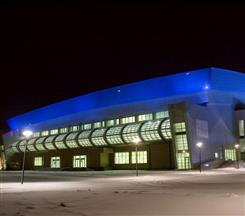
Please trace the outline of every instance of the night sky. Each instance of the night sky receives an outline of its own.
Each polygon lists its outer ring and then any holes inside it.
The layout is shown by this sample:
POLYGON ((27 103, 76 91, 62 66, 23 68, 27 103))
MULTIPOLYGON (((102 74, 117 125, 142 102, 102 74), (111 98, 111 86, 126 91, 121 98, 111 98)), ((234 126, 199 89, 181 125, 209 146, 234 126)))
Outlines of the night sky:
POLYGON ((157 3, 143 3, 139 4, 113 3, 109 1, 102 3, 98 1, 72 1, 69 5, 61 1, 56 5, 16 4, 0 6, 0 75, 0 121, 1 133, 8 130, 5 122, 8 118, 39 107, 65 99, 112 86, 178 72, 212 66, 245 71, 245 4, 226 4, 220 5, 185 3, 187 4, 167 3, 163 4, 157 3))

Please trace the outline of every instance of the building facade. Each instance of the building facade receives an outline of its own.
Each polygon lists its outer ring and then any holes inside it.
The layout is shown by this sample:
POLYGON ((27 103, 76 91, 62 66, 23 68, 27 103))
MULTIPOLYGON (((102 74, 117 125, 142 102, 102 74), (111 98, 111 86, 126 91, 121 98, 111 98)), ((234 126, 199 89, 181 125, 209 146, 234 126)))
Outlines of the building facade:
POLYGON ((229 70, 214 68, 206 68, 163 77, 156 78, 107 89, 74 98, 50 105, 12 118, 8 120, 11 131, 3 136, 5 157, 8 169, 20 169, 24 152, 26 147, 26 169, 56 169, 71 170, 92 169, 96 170, 111 169, 134 169, 137 162, 140 169, 177 169, 182 170, 195 168, 199 163, 199 149, 195 146, 199 142, 203 143, 201 150, 203 163, 219 158, 227 160, 245 159, 245 143, 244 132, 245 110, 245 74, 229 70), (27 140, 20 134, 26 129, 34 131, 33 135, 27 140), (241 144, 239 150, 235 150, 234 145, 237 143, 241 144))

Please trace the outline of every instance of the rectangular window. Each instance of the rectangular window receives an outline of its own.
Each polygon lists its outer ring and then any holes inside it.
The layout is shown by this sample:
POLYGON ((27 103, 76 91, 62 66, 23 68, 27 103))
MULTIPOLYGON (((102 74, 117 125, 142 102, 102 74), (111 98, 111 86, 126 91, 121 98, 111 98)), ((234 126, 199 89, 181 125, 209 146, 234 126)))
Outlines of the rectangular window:
POLYGON ((59 129, 60 133, 67 133, 68 132, 68 128, 61 128, 59 129))
POLYGON ((33 137, 39 137, 40 136, 40 132, 34 132, 33 135, 33 137))
POLYGON ((153 114, 151 113, 147 113, 149 114, 143 114, 138 116, 138 121, 142 121, 151 120, 153 119, 153 114))
POLYGON ((115 162, 113 163, 118 164, 129 164, 129 152, 117 152, 113 155, 115 156, 114 159, 115 162))
POLYGON ((181 122, 179 123, 175 123, 174 125, 174 129, 175 133, 187 132, 186 131, 186 129, 185 122, 181 122))
POLYGON ((107 119, 106 124, 107 127, 115 125, 115 124, 114 120, 108 120, 107 119))
POLYGON ((175 144, 177 152, 179 150, 188 150, 188 145, 187 138, 186 134, 177 134, 179 135, 175 135, 175 144))
POLYGON ((120 124, 120 119, 115 119, 115 124, 118 125, 120 124))
POLYGON ((34 166, 43 166, 43 157, 34 157, 34 166))
POLYGON ((58 134, 58 129, 52 129, 54 130, 50 130, 50 133, 51 135, 58 134))
POLYGON ((102 127, 102 126, 101 122, 96 122, 93 124, 94 128, 98 128, 102 127))
MULTIPOLYGON (((141 164, 146 163, 147 163, 147 151, 137 151, 137 163, 141 164)), ((132 151, 134 152, 131 152, 131 163, 134 164, 136 163, 136 151, 132 151)))
POLYGON ((131 123, 135 122, 135 116, 129 116, 131 117, 127 117, 121 118, 121 124, 124 124, 131 123))
POLYGON ((75 126, 71 126, 70 128, 72 132, 78 131, 79 130, 79 126, 77 125, 75 126))
POLYGON ((157 119, 161 119, 169 117, 169 115, 168 111, 159 111, 161 112, 156 112, 155 115, 156 120, 157 119))
POLYGON ((244 136, 244 120, 239 120, 239 136, 244 136))
POLYGON ((177 164, 177 168, 180 169, 191 169, 190 155, 189 152, 182 151, 182 152, 176 154, 177 164))
POLYGON ((84 130, 88 130, 91 129, 91 124, 84 124, 83 126, 84 130))
POLYGON ((218 152, 215 152, 214 155, 215 159, 218 159, 219 157, 219 156, 218 152))
POLYGON ((225 149, 225 160, 230 160, 235 161, 236 159, 236 150, 234 149, 225 149))
POLYGON ((73 156, 73 167, 76 168, 86 168, 87 166, 87 156, 85 155, 76 155, 78 156, 73 156))
POLYGON ((49 135, 49 131, 42 131, 41 134, 43 136, 45 136, 49 135))
POLYGON ((58 156, 54 157, 51 157, 51 168, 60 168, 60 157, 58 156))

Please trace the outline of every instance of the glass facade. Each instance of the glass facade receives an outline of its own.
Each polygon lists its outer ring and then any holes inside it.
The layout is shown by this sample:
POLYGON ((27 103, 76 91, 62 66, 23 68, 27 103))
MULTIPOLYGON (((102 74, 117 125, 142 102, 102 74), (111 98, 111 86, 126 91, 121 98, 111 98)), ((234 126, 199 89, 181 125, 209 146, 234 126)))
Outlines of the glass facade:
POLYGON ((92 133, 91 137, 92 143, 96 146, 106 146, 107 144, 104 138, 104 136, 106 129, 104 128, 100 128, 102 129, 97 129, 92 133))
POLYGON ((169 115, 168 111, 159 111, 161 112, 156 112, 155 115, 155 119, 161 119, 169 117, 169 115))
POLYGON ((50 130, 50 134, 53 135, 58 134, 58 129, 52 129, 54 130, 50 130))
POLYGON ((54 139, 55 139, 57 135, 52 135, 48 137, 47 138, 44 143, 45 147, 49 150, 53 150, 57 148, 55 147, 53 141, 54 143, 54 139))
POLYGON ((74 133, 70 133, 66 138, 66 143, 69 148, 78 148, 79 146, 76 139, 77 139, 77 137, 79 133, 80 132, 72 132, 74 133))
POLYGON ((121 137, 121 133, 122 133, 123 126, 116 126, 118 127, 113 127, 108 130, 106 134, 106 138, 109 144, 123 144, 124 142, 121 137))
POLYGON ((114 155, 114 163, 117 164, 129 164, 129 152, 116 152, 114 155))
POLYGON ((123 139, 124 139, 126 143, 133 143, 135 139, 141 140, 139 136, 139 131, 140 125, 143 123, 134 123, 136 124, 131 124, 126 126, 123 130, 123 135, 122 133, 123 139))
POLYGON ((144 121, 149 120, 153 120, 153 114, 151 113, 146 114, 138 115, 138 121, 144 121))
POLYGON ((175 144, 177 152, 179 150, 188 150, 188 148, 187 135, 185 134, 177 134, 179 135, 175 135, 175 144))
POLYGON ((175 123, 174 125, 174 129, 175 133, 187 132, 186 131, 186 129, 185 122, 181 122, 179 123, 175 123))
POLYGON ((236 150, 234 149, 225 149, 225 160, 230 160, 235 161, 236 159, 236 150))
POLYGON ((34 137, 32 138, 39 137, 40 136, 40 132, 34 132, 32 136, 34 137))
POLYGON ((107 120, 106 122, 106 126, 108 127, 116 125, 115 124, 115 120, 113 118, 112 120, 107 120))
POLYGON ((76 155, 78 156, 73 156, 73 167, 76 168, 86 168, 87 166, 87 156, 85 155, 76 155))
POLYGON ((244 136, 244 120, 239 120, 239 136, 244 136))
POLYGON ((43 144, 45 139, 47 138, 45 137, 41 137, 37 139, 35 145, 35 147, 40 151, 42 151, 46 150, 46 149, 43 144))
POLYGON ((60 168, 61 164, 60 166, 60 157, 58 156, 54 156, 56 157, 51 157, 50 166, 52 168, 60 168))
POLYGON ((90 124, 84 124, 83 127, 84 130, 88 130, 92 128, 92 125, 90 124))
POLYGON ((34 144, 37 139, 38 138, 33 138, 29 140, 28 139, 27 149, 31 152, 37 151, 35 147, 34 148, 34 144))
POLYGON ((12 143, 11 148, 13 151, 13 152, 17 152, 15 153, 19 152, 19 148, 18 150, 17 146, 20 141, 15 141, 17 142, 12 143))
POLYGON ((95 122, 93 125, 94 128, 98 128, 102 127, 102 123, 100 122, 95 122))
POLYGON ((58 149, 67 149, 66 144, 65 146, 64 140, 67 135, 68 134, 61 134, 57 136, 55 140, 55 144, 58 149))
POLYGON ((167 119, 166 120, 165 119, 161 125, 161 131, 162 135, 166 140, 167 138, 167 140, 172 138, 170 125, 170 121, 171 120, 167 119))
MULTIPOLYGON (((147 163, 147 151, 137 151, 137 163, 142 164, 147 163)), ((131 152, 131 163, 134 164, 136 163, 136 151, 132 151, 134 152, 131 152)))
POLYGON ((68 132, 68 128, 66 126, 65 128, 61 128, 59 129, 60 133, 67 133, 68 132))
POLYGON ((24 152, 25 148, 26 140, 22 140, 19 144, 19 148, 21 152, 24 152))
POLYGON ((93 130, 88 130, 81 132, 78 137, 78 142, 80 146, 85 147, 91 147, 92 145, 92 144, 89 138, 92 131, 93 130))
POLYGON ((127 117, 121 118, 121 124, 133 123, 137 120, 135 120, 135 116, 129 116, 131 117, 127 117))
POLYGON ((161 140, 161 138, 158 132, 158 129, 161 122, 160 120, 156 120, 154 121, 149 121, 143 124, 143 126, 141 128, 141 137, 142 137, 144 141, 154 141, 161 140))
POLYGON ((43 166, 43 157, 34 157, 34 166, 43 166))
POLYGON ((47 130, 48 131, 43 131, 41 132, 41 136, 48 136, 49 135, 49 131, 47 130))
POLYGON ((177 164, 178 169, 191 169, 191 165, 190 156, 189 152, 181 151, 183 152, 180 152, 176 154, 177 164))

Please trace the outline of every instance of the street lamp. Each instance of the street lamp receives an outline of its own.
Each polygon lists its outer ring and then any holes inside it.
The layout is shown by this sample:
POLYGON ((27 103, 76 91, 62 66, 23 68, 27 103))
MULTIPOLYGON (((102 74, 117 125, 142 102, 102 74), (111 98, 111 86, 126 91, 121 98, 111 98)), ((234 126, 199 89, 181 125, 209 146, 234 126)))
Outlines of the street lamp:
POLYGON ((201 169, 201 149, 203 145, 203 143, 202 142, 198 142, 196 145, 199 150, 199 166, 200 174, 202 170, 201 169))
POLYGON ((28 138, 34 133, 30 130, 26 130, 22 132, 22 133, 25 138, 25 144, 23 156, 22 165, 22 171, 21 180, 21 184, 23 184, 24 180, 24 175, 25 163, 25 159, 27 144, 28 138))
POLYGON ((236 157, 237 165, 237 169, 239 169, 239 164, 238 157, 238 153, 240 146, 239 144, 235 144, 234 146, 236 150, 236 157))
POLYGON ((135 143, 135 147, 136 161, 136 167, 135 165, 136 171, 136 176, 138 176, 138 144, 140 143, 141 139, 139 138, 135 138, 133 141, 134 145, 135 143))

